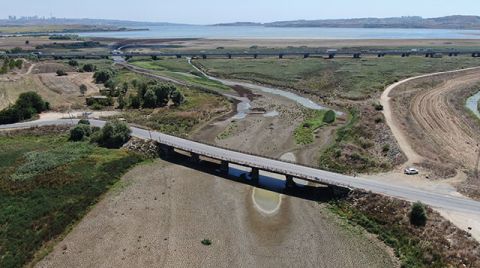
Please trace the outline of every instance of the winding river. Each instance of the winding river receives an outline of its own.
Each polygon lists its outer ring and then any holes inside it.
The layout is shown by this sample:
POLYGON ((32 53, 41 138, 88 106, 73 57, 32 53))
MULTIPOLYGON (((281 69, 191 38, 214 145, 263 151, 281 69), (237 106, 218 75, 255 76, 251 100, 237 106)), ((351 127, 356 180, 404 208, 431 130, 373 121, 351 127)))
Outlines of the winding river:
MULTIPOLYGON (((191 58, 187 58, 189 64, 196 70, 209 79, 215 81, 219 82, 227 86, 239 86, 253 90, 272 94, 281 96, 291 100, 297 103, 306 108, 317 110, 324 110, 329 109, 318 104, 311 100, 305 97, 303 97, 291 92, 276 88, 259 85, 246 82, 239 81, 235 81, 214 77, 209 75, 199 68, 192 63, 191 58)), ((341 114, 338 111, 337 114, 341 114)))

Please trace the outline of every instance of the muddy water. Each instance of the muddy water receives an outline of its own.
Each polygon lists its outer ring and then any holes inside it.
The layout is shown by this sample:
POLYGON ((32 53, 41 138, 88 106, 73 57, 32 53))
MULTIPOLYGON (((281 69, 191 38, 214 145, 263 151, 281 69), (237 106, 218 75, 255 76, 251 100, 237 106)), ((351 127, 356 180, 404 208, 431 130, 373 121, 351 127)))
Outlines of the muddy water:
POLYGON ((478 104, 480 101, 480 91, 474 95, 467 99, 466 103, 466 107, 470 110, 479 118, 480 118, 480 112, 478 108, 478 104))

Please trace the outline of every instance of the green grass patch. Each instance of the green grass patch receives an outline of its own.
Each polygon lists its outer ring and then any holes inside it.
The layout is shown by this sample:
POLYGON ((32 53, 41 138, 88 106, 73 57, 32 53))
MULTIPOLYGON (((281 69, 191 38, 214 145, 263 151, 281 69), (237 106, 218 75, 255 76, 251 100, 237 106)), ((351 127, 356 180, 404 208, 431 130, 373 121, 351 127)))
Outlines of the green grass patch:
POLYGON ((49 135, 41 137, 26 135, 24 136, 0 137, 0 201, 1 205, 0 210, 0 267, 20 267, 31 261, 36 251, 40 249, 45 243, 58 237, 70 226, 80 219, 99 198, 106 191, 130 168, 143 160, 139 155, 120 150, 110 150, 93 146, 85 143, 72 143, 67 141, 67 137, 62 135, 49 135))
POLYGON ((182 81, 188 84, 202 87, 211 90, 229 90, 229 87, 226 86, 219 82, 211 80, 206 77, 199 72, 188 63, 186 59, 182 59, 162 58, 154 61, 154 60, 143 59, 135 59, 128 61, 133 65, 142 68, 154 71, 154 73, 171 78, 182 81))
POLYGON ((351 99, 364 99, 384 89, 386 85, 392 84, 396 80, 422 74, 471 67, 480 65, 479 60, 468 56, 436 58, 412 57, 401 58, 392 56, 383 58, 365 58, 357 60, 339 58, 332 60, 325 60, 316 58, 298 59, 279 59, 275 58, 249 59, 219 59, 197 60, 197 64, 202 66, 215 76, 253 81, 259 83, 269 84, 280 87, 285 87, 320 96, 334 95, 340 97, 351 99))
POLYGON ((326 124, 324 121, 324 117, 327 111, 324 110, 308 110, 306 118, 302 123, 302 124, 295 129, 294 134, 295 140, 297 144, 305 145, 308 144, 313 143, 314 139, 314 132, 321 127, 326 124))

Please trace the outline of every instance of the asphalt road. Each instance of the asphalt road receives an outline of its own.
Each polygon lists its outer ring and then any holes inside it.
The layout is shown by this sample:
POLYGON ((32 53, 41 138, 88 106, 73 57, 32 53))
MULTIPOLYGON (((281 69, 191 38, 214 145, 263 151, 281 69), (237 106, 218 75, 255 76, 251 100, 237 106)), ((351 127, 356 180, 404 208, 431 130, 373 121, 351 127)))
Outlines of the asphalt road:
MULTIPOLYGON (((143 139, 153 139, 176 148, 200 154, 209 157, 231 161, 229 162, 252 167, 257 167, 261 169, 279 173, 292 175, 297 178, 315 182, 348 187, 365 190, 410 201, 420 201, 434 208, 446 209, 452 211, 480 214, 480 202, 462 197, 441 194, 394 184, 387 182, 370 180, 365 178, 349 176, 325 171, 300 165, 234 151, 216 147, 152 131, 131 127, 132 131, 132 136, 143 139)), ((76 124, 79 120, 63 119, 51 120, 26 122, 9 125, 0 125, 0 130, 25 128, 37 126, 58 125, 67 125, 76 124)), ((102 127, 106 122, 97 120, 89 120, 93 126, 102 127)))

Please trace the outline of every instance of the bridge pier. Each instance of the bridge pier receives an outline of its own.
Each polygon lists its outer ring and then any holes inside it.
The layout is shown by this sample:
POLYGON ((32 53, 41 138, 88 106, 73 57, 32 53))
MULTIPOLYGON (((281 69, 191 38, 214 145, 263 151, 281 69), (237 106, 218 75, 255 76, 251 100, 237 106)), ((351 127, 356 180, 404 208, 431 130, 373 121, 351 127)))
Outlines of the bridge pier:
POLYGON ((410 55, 410 53, 406 52, 408 53, 403 53, 402 52, 401 57, 409 57, 410 55))
POLYGON ((229 174, 229 162, 227 161, 222 160, 220 166, 220 170, 222 174, 227 175, 229 174))
POLYGON ((207 59, 207 55, 205 54, 203 54, 202 57, 202 59, 207 59))
POLYGON ((182 57, 182 55, 181 54, 177 54, 176 57, 177 59, 181 59, 182 57))
POLYGON ((472 57, 480 57, 480 53, 478 53, 474 52, 473 54, 472 52, 472 57))
POLYGON ((378 52, 377 57, 385 57, 386 54, 384 53, 379 53, 378 52))
POLYGON ((195 153, 192 152, 191 155, 191 161, 196 164, 200 163, 200 158, 199 154, 195 153))
POLYGON ((289 175, 286 175, 286 188, 292 188, 296 186, 296 184, 293 179, 293 176, 289 175))
POLYGON ((336 55, 337 54, 331 53, 328 54, 328 59, 334 59, 336 55))
POLYGON ((357 59, 361 58, 361 53, 354 53, 353 56, 353 58, 357 59))
POLYGON ((259 182, 259 169, 257 168, 252 167, 250 174, 252 182, 255 184, 258 184, 259 182))
POLYGON ((258 54, 255 53, 253 56, 255 60, 256 59, 258 58, 258 54))
POLYGON ((228 59, 232 59, 232 56, 229 52, 227 55, 228 59))
POLYGON ((171 146, 166 145, 164 144, 160 144, 159 149, 160 156, 168 159, 169 158, 173 155, 174 151, 174 148, 171 146))
POLYGON ((279 54, 279 59, 283 59, 284 54, 283 56, 283 54, 279 54))
POLYGON ((310 54, 309 53, 305 53, 303 56, 304 60, 306 58, 309 58, 310 54))

